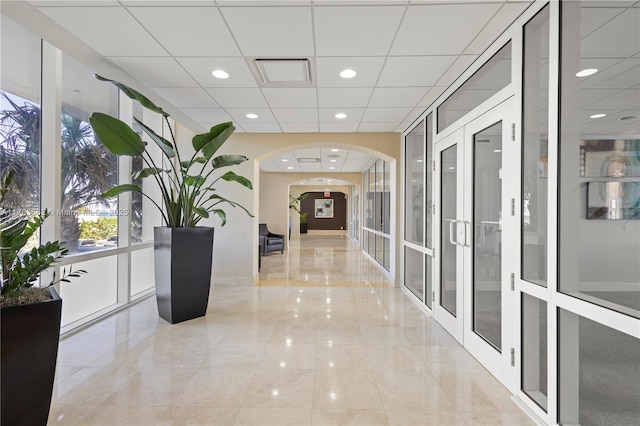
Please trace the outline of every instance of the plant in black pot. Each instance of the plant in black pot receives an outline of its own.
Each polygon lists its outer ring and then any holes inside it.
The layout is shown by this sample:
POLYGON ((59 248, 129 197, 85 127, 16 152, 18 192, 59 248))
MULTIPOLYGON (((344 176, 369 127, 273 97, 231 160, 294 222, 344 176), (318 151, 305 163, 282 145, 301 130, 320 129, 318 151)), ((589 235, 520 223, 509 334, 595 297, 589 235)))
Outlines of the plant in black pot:
MULTIPOLYGON (((148 198, 161 212, 165 226, 154 228, 154 243, 156 294, 159 316, 171 323, 176 323, 204 316, 207 308, 211 278, 214 228, 197 226, 201 220, 217 214, 223 227, 227 218, 223 206, 241 209, 253 217, 246 208, 218 194, 214 186, 218 181, 235 182, 248 189, 253 189, 250 180, 231 171, 220 173, 220 169, 240 164, 248 159, 242 155, 214 155, 236 129, 230 121, 213 126, 207 133, 195 135, 192 139, 194 153, 187 160, 181 157, 173 132, 170 140, 163 137, 135 117, 135 121, 160 149, 164 158, 163 164, 157 164, 149 153, 140 135, 124 122, 106 114, 95 112, 90 116, 90 122, 98 139, 114 154, 141 158, 145 167, 132 175, 134 179, 154 179, 160 191, 162 200, 155 200, 144 193, 140 185, 132 184, 118 185, 101 195, 106 198, 113 197, 126 192, 137 192, 148 198)), ((162 115, 170 130, 169 115, 142 94, 121 83, 95 75, 100 80, 112 83, 126 95, 146 108, 162 115)))
POLYGON ((306 212, 300 214, 300 233, 306 233, 308 232, 307 221, 307 214, 306 212))
MULTIPOLYGON (((292 209, 295 213, 301 214, 300 209, 299 211, 300 202, 307 198, 310 194, 308 193, 304 193, 297 197, 293 197, 292 195, 289 195, 289 210, 291 213, 292 209)), ((291 230, 292 216, 289 216, 289 240, 291 237, 291 230)))
POLYGON ((5 199, 12 179, 10 172, 0 183, 0 257, 1 261, 0 290, 0 356, 1 360, 0 381, 1 425, 43 425, 47 423, 52 394, 59 340, 62 300, 53 285, 59 282, 67 282, 70 277, 77 277, 86 271, 63 270, 61 278, 55 279, 41 287, 36 286, 41 273, 67 253, 58 241, 36 244, 38 230, 48 215, 47 211, 35 217, 28 217, 23 210, 15 208, 5 199))

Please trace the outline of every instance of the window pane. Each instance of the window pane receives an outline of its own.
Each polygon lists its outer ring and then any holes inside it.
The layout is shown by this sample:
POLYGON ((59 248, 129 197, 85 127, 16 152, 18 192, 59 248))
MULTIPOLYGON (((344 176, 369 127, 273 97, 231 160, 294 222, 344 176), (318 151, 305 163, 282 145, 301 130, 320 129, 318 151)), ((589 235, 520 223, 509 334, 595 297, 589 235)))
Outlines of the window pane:
POLYGON ((374 225, 373 229, 380 231, 382 228, 382 206, 381 191, 382 169, 382 163, 379 159, 375 164, 374 169, 373 185, 374 191, 374 213, 373 217, 374 221, 373 223, 374 225))
POLYGON ((424 192, 424 122, 421 123, 405 136, 405 240, 423 245, 423 220, 424 192))
POLYGON ((390 234, 390 175, 389 164, 383 161, 382 163, 384 172, 383 173, 382 196, 382 231, 386 234, 390 234))
POLYGON ((406 287, 422 301, 424 301, 423 287, 424 283, 423 264, 423 254, 417 251, 407 247, 405 247, 405 276, 404 283, 406 287))
POLYGON ((388 238, 383 238, 383 266, 385 270, 389 271, 390 269, 390 242, 388 238))
POLYGON ((625 8, 625 3, 604 1, 585 1, 581 2, 562 2, 561 52, 561 91, 559 195, 560 216, 559 223, 559 287, 561 292, 640 318, 640 217, 640 114, 640 64, 636 54, 640 51, 640 8, 625 8), (598 24, 592 19, 597 15, 611 17, 598 24))
POLYGON ((523 126, 523 178, 521 218, 522 234, 522 278, 546 287, 547 277, 546 259, 547 251, 547 201, 548 181, 547 177, 549 89, 549 7, 548 5, 524 26, 524 66, 523 89, 524 93, 523 126))
POLYGON ((366 196, 366 204, 367 208, 366 215, 366 227, 371 229, 375 229, 374 226, 374 213, 375 215, 374 206, 375 182, 375 167, 371 166, 366 173, 366 189, 367 187, 366 196))
POLYGON ((583 426, 598 425, 640 425, 640 369, 637 364, 640 359, 640 340, 570 312, 559 309, 559 419, 561 424, 579 424, 583 426))
POLYGON ((113 86, 94 79, 92 71, 69 56, 63 54, 62 63, 62 105, 61 128, 62 158, 61 185, 62 193, 61 240, 71 253, 91 251, 117 246, 117 230, 118 208, 117 199, 102 199, 99 195, 117 184, 117 157, 111 154, 96 138, 88 121, 90 114, 97 111, 117 116, 117 89, 113 86))
POLYGON ((377 262, 382 265, 383 263, 383 244, 382 240, 383 240, 382 236, 378 235, 376 235, 376 247, 375 256, 374 256, 377 262))
POLYGON ((432 296, 433 292, 432 271, 432 257, 428 255, 425 255, 425 285, 426 289, 425 296, 425 302, 428 307, 432 309, 432 296))
POLYGON ((131 295, 134 296, 155 286, 154 265, 154 251, 152 247, 141 250, 136 250, 131 252, 131 295))
POLYGON ((433 125, 432 114, 428 114, 426 122, 426 162, 425 166, 426 172, 426 207, 425 211, 426 237, 426 246, 429 248, 433 248, 432 238, 433 228, 433 198, 432 194, 433 172, 432 164, 433 162, 433 138, 432 134, 433 130, 433 125))
POLYGON ((438 127, 437 131, 440 132, 511 83, 511 41, 504 46, 466 81, 448 98, 437 109, 438 117, 438 127))
POLYGON ((88 272, 84 275, 60 286, 60 295, 64 301, 62 309, 62 327, 109 307, 117 303, 117 256, 108 256, 97 259, 72 264, 74 270, 82 269, 88 272))
MULTIPOLYGON (((40 207, 41 121, 40 90, 41 72, 41 39, 2 15, 1 52, 2 58, 0 104, 0 179, 4 180, 9 171, 13 176, 12 183, 5 197, 5 203, 13 208, 22 209, 30 216, 38 214, 40 207)), ((23 250, 29 250, 37 244, 39 239, 39 232, 37 232, 23 250)))
POLYGON ((546 302, 523 293, 522 295, 522 390, 545 411, 547 410, 547 306, 546 302))

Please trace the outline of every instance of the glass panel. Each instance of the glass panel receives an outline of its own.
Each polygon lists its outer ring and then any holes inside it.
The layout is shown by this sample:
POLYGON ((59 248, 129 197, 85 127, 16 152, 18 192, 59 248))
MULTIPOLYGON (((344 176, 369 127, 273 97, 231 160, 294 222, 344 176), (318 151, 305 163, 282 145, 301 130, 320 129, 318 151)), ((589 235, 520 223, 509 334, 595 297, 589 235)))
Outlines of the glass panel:
POLYGON ((151 288, 154 287, 155 282, 154 271, 154 251, 152 247, 146 249, 131 251, 131 295, 133 296, 151 288))
POLYGON ((432 296, 433 292, 432 273, 432 257, 428 255, 425 255, 425 285, 426 289, 424 301, 429 308, 432 308, 432 296))
POLYGON ((474 331, 486 340, 499 351, 501 351, 501 304, 502 300, 501 283, 502 211, 502 121, 474 135, 473 221, 474 225, 473 232, 473 317, 474 331))
MULTIPOLYGON (((0 102, 0 179, 4 180, 8 173, 12 171, 13 179, 4 201, 7 206, 25 211, 30 217, 40 213, 41 127, 40 86, 41 78, 41 42, 39 38, 3 15, 1 25, 1 52, 2 58, 0 102)), ((30 242, 25 245, 24 251, 30 250, 39 243, 39 231, 37 231, 30 242)))
POLYGON ((547 410, 547 306, 546 302, 526 294, 522 292, 522 390, 545 411, 547 410))
POLYGON ((405 136, 405 240, 423 245, 423 216, 424 194, 424 122, 421 123, 405 136))
POLYGON ((368 236, 367 235, 368 242, 367 253, 374 258, 375 258, 376 244, 375 238, 375 234, 371 232, 367 232, 368 236))
POLYGON ((424 288, 423 261, 423 255, 417 251, 407 247, 405 247, 405 286, 422 301, 424 301, 423 286, 424 288))
POLYGON ((385 270, 389 271, 390 269, 390 242, 388 238, 384 238, 382 239, 383 243, 383 266, 385 270))
POLYGON ((637 364, 640 359, 640 340, 565 310, 559 309, 559 419, 561 424, 578 424, 583 426, 600 425, 637 425, 640 421, 640 369, 637 364))
POLYGON ((117 182, 117 157, 113 155, 100 143, 96 139, 88 120, 91 113, 97 111, 117 116, 117 89, 113 86, 96 80, 93 76, 93 72, 69 56, 63 54, 62 63, 62 105, 61 128, 62 159, 61 186, 62 193, 61 240, 71 253, 91 251, 114 247, 117 243, 117 218, 119 214, 117 199, 101 199, 100 194, 113 187, 117 182))
POLYGON ((382 196, 381 198, 382 187, 381 183, 383 174, 382 171, 383 166, 381 161, 379 160, 375 162, 374 171, 375 169, 374 178, 374 183, 373 187, 374 193, 374 213, 373 217, 374 229, 378 231, 382 231, 382 196))
POLYGON ((640 59, 636 56, 640 49, 640 8, 626 8, 626 3, 604 1, 562 2, 561 61, 561 100, 559 170, 559 288, 561 292, 640 318, 640 187, 640 59), (607 16, 607 19, 594 20, 594 16, 607 16))
POLYGON ((450 96, 438 107, 437 112, 438 121, 437 126, 437 131, 440 132, 511 83, 511 40, 505 45, 466 81, 450 96))
POLYGON ((379 235, 375 236, 376 243, 375 258, 378 263, 382 265, 383 263, 383 237, 379 235))
POLYGON ((382 231, 386 234, 390 234, 390 175, 389 164, 382 161, 384 173, 383 171, 382 198, 382 231))
MULTIPOLYGON (((131 244, 139 243, 143 241, 143 197, 141 193, 135 192, 131 193, 131 244)), ((141 171, 144 167, 142 156, 134 156, 132 159, 132 176, 135 176, 135 173, 141 171)), ((133 116, 143 121, 143 106, 138 102, 133 102, 133 116)), ((141 137, 145 137, 146 134, 138 123, 133 120, 132 127, 141 137)), ((131 183, 137 185, 141 186, 146 184, 142 178, 132 178, 131 183)), ((146 148, 150 148, 149 143, 146 148)))
POLYGON ((426 246, 429 248, 433 248, 432 238, 433 228, 433 197, 432 193, 433 191, 432 187, 433 181, 433 137, 432 135, 433 131, 432 114, 428 114, 426 122, 426 163, 425 167, 426 171, 426 214, 425 218, 426 240, 426 246))
POLYGON ((457 277, 456 268, 457 264, 456 253, 456 245, 451 243, 451 240, 455 241, 456 237, 457 193, 457 145, 452 146, 441 153, 441 242, 442 252, 441 261, 440 304, 453 315, 456 316, 456 287, 457 277))
POLYGON ((375 181, 375 166, 373 166, 368 169, 367 173, 367 185, 366 198, 367 214, 366 227, 371 229, 375 229, 374 214, 375 214, 374 207, 375 181))
POLYGON ((524 30, 523 123, 522 174, 522 215, 521 219, 522 233, 522 258, 521 273, 523 279, 547 287, 547 205, 548 181, 547 177, 549 89, 549 6, 547 5, 525 25, 524 30))
POLYGON ((73 270, 83 269, 88 273, 60 286, 60 294, 64 302, 62 308, 62 327, 111 306, 117 303, 117 256, 109 256, 97 259, 73 264, 73 270))

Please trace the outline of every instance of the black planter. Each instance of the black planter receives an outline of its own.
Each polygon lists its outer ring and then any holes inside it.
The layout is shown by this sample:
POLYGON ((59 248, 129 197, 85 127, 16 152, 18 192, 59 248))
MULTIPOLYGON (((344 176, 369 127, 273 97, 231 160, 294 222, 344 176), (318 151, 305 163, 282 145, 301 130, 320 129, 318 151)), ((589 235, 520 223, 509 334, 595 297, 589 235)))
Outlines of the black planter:
POLYGON ((1 363, 0 385, 1 425, 46 425, 50 409, 58 349, 61 315, 62 300, 53 287, 48 287, 53 299, 40 303, 10 307, 0 309, 1 335, 0 341, 1 363))
POLYGON ((205 227, 180 228, 155 227, 154 232, 155 277, 157 305, 160 317, 173 324, 204 316, 207 309, 209 295, 212 265, 214 229, 205 227))
POLYGON ((308 229, 307 226, 309 224, 305 223, 300 223, 300 232, 301 234, 305 233, 306 234, 308 229))

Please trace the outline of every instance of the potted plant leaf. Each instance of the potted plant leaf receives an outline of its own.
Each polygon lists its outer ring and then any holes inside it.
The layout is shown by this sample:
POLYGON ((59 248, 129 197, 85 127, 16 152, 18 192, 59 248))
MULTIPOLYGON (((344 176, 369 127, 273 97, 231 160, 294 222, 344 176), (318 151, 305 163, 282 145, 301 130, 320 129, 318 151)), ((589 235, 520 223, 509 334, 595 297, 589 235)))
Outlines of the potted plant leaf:
MULTIPOLYGON (((293 197, 292 195, 289 195, 289 211, 293 210, 299 214, 300 214, 299 206, 301 201, 305 199, 309 196, 309 193, 304 193, 297 197, 293 197)), ((289 216, 289 239, 291 238, 292 218, 293 217, 289 216)))
POLYGON ((308 232, 307 219, 307 214, 306 212, 300 214, 300 232, 301 234, 306 233, 308 232))
POLYGON ((5 198, 13 176, 10 172, 0 183, 0 255, 2 266, 0 278, 0 356, 1 360, 0 383, 1 424, 5 425, 43 425, 47 423, 53 387, 57 356, 60 328, 62 300, 53 285, 59 282, 68 282, 70 277, 77 277, 86 271, 64 271, 57 281, 54 274, 52 281, 41 287, 35 286, 41 273, 67 253, 57 241, 37 245, 32 241, 37 238, 37 232, 48 215, 47 211, 32 218, 20 209, 14 209, 5 198), (24 249, 32 245, 30 250, 24 249))
MULTIPOLYGON (((141 158, 146 167, 132 175, 133 179, 152 179, 160 189, 161 200, 155 200, 144 193, 141 185, 131 184, 118 185, 101 195, 106 198, 114 197, 126 192, 136 192, 147 198, 160 210, 165 226, 154 228, 154 245, 156 292, 159 315, 170 323, 181 322, 206 315, 208 301, 212 266, 214 228, 197 226, 200 221, 216 214, 224 227, 227 217, 223 205, 242 210, 253 217, 245 207, 218 194, 214 186, 218 181, 235 182, 248 189, 253 189, 250 180, 231 171, 221 173, 220 169, 240 164, 248 159, 242 155, 215 155, 236 128, 230 121, 213 126, 208 132, 195 135, 192 139, 193 153, 190 158, 182 158, 172 131, 170 140, 163 137, 135 117, 135 121, 159 148, 165 160, 162 165, 156 163, 139 134, 123 121, 106 114, 95 112, 90 116, 90 122, 98 139, 114 154, 141 158)), ((114 84, 123 93, 146 108, 161 115, 171 130, 167 113, 142 94, 119 82, 96 75, 97 79, 114 84)))

